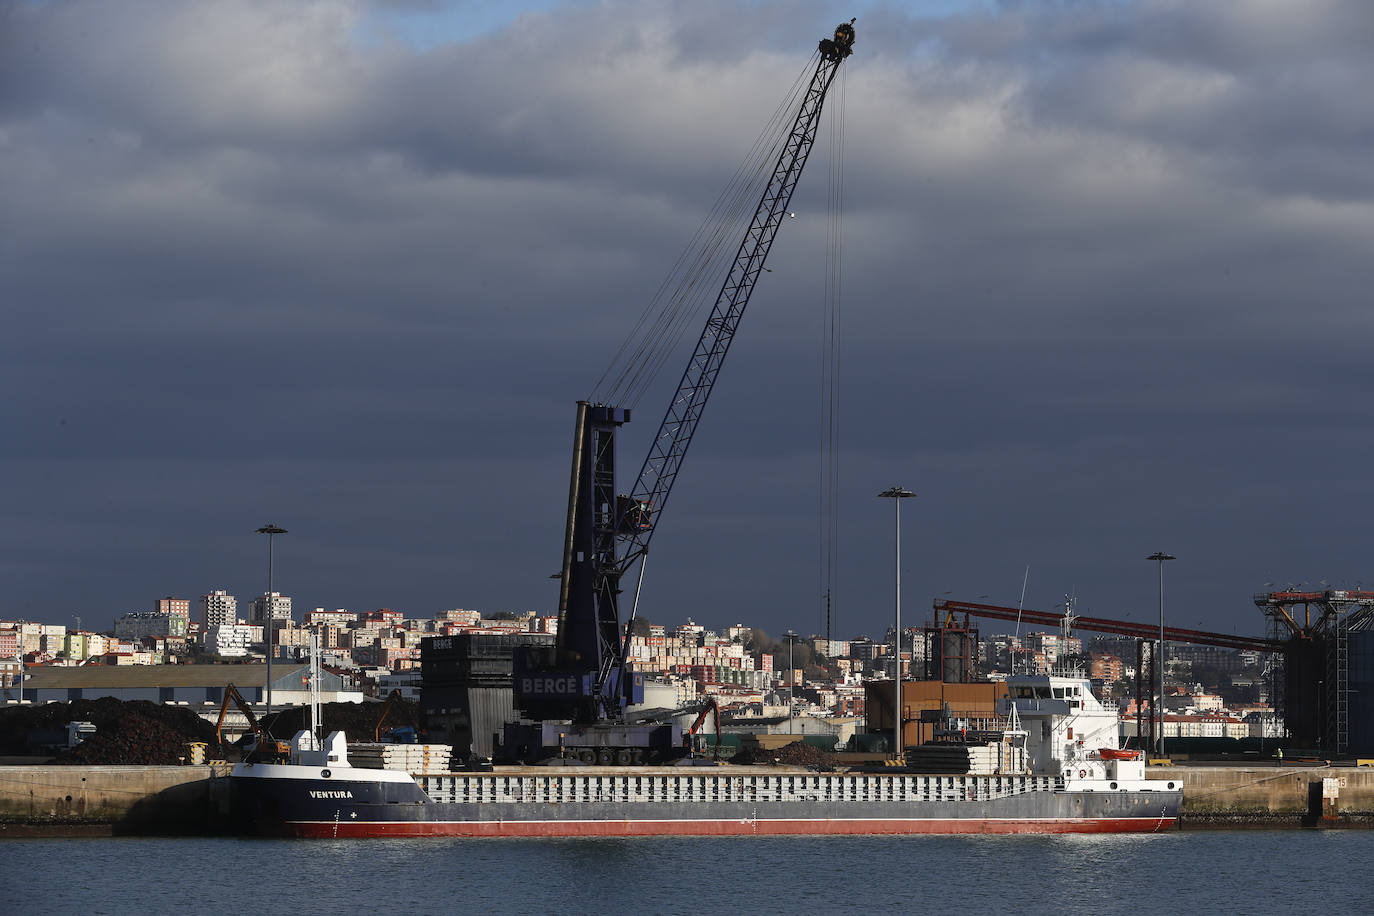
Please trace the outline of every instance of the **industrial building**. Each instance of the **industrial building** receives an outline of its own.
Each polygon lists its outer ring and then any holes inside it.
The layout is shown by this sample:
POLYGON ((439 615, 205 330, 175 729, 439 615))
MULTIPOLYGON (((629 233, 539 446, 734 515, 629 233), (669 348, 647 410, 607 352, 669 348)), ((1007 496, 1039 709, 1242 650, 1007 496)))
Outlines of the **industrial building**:
POLYGON ((1295 747, 1317 750, 1329 757, 1374 756, 1374 590, 1327 589, 1319 591, 1287 590, 1256 594, 1254 600, 1266 617, 1270 639, 1282 645, 1284 665, 1274 668, 1275 703, 1285 709, 1290 741, 1295 747))
MULTIPOLYGON (((193 705, 222 703, 226 686, 232 683, 248 703, 256 705, 266 702, 267 669, 265 665, 160 665, 153 666, 30 667, 24 685, 24 699, 38 703, 108 698, 193 705)), ((309 704, 311 695, 306 683, 309 665, 284 665, 273 668, 272 693, 274 706, 309 704)), ((350 689, 342 677, 324 670, 321 681, 321 702, 363 702, 362 692, 350 689)), ((7 691, 18 699, 17 688, 7 691)))
MULTIPOLYGON (((1002 682, 949 682, 938 680, 904 680, 901 687, 902 705, 902 744, 906 749, 934 740, 936 726, 952 718, 968 721, 972 727, 984 727, 998 718, 1000 701, 1008 695, 1006 684, 1002 682)), ((890 680, 873 680, 865 683, 865 704, 868 731, 887 737, 893 734, 893 717, 894 683, 890 680)))
POLYGON ((491 757, 495 749, 496 735, 516 717, 512 688, 514 652, 518 646, 552 646, 555 638, 549 634, 520 634, 461 634, 423 639, 421 643, 421 717, 432 742, 452 744, 456 758, 491 757))

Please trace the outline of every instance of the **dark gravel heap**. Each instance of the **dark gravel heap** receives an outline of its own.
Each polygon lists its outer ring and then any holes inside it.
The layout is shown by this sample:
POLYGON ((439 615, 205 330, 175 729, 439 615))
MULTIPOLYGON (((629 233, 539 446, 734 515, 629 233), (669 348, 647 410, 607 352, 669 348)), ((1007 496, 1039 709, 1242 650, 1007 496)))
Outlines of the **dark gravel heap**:
MULTIPOLYGON (((322 706, 322 731, 325 735, 342 729, 350 742, 372 742, 380 718, 385 707, 384 703, 367 702, 363 703, 327 703, 322 706)), ((276 739, 288 740, 305 726, 306 710, 302 707, 294 707, 269 716, 263 724, 276 739)), ((393 707, 383 726, 383 733, 395 728, 407 726, 418 728, 419 718, 419 703, 401 700, 393 707)))
POLYGON ((730 761, 735 764, 778 764, 803 767, 820 771, 834 770, 838 759, 832 754, 800 740, 773 750, 745 746, 730 761))
POLYGON ((53 762, 67 764, 134 765, 175 765, 188 756, 189 742, 202 741, 214 745, 214 727, 186 707, 170 706, 143 701, 127 702, 109 698, 29 706, 13 706, 0 709, 0 754, 13 755, 42 753, 35 744, 65 742, 65 726, 70 721, 90 721, 98 730, 75 749, 59 749, 53 762))
MULTIPOLYGON (((11 756, 54 753, 54 763, 104 765, 176 765, 189 756, 190 742, 207 742, 209 759, 220 756, 213 726, 187 707, 106 698, 29 706, 0 707, 0 755, 11 756), (90 721, 98 730, 76 748, 47 752, 41 749, 44 744, 65 744, 67 722, 90 721)), ((324 731, 344 730, 350 741, 372 742, 384 703, 325 703, 322 712, 324 731)), ((272 715, 267 724, 273 737, 288 742, 303 726, 305 710, 294 708, 272 715)), ((418 725, 418 703, 399 701, 385 721, 384 729, 418 725)), ((225 748, 225 760, 239 760, 239 749, 231 745, 225 748)))

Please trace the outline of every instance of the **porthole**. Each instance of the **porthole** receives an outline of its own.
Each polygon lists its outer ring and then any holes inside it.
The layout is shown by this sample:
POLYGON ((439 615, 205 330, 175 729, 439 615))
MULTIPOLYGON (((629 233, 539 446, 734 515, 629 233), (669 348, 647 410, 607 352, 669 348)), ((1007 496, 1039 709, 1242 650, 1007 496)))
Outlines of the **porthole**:
POLYGON ((1110 783, 1110 788, 1114 790, 1118 788, 1118 783, 1114 781, 1110 783))
POLYGON ((332 774, 329 769, 323 769, 321 772, 321 776, 326 779, 330 778, 332 774))
POLYGON ((1172 781, 1167 783, 1167 788, 1171 789, 1175 789, 1175 785, 1172 781))

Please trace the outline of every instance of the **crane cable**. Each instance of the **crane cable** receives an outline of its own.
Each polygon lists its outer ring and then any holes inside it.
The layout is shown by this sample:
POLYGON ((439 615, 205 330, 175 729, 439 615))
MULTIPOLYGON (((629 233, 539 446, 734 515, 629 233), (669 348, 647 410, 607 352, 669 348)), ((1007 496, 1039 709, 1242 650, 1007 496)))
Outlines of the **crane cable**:
POLYGON ((641 316, 607 373, 627 350, 631 351, 606 399, 634 405, 670 355, 674 352, 692 321, 707 305, 706 299, 730 265, 719 256, 723 245, 738 236, 751 212, 747 208, 767 180, 766 169, 785 136, 786 115, 794 103, 805 73, 804 69, 782 103, 777 107, 757 140, 704 221, 641 316), (653 324, 645 326, 652 315, 653 324))
POLYGON ((658 375, 668 358, 677 351, 686 331, 699 323, 700 314, 713 304, 732 262, 734 247, 754 215, 758 201, 791 130, 792 110, 796 108, 819 58, 817 52, 801 70, 702 223, 651 298, 595 386, 591 400, 633 407, 658 375))
POLYGON ((822 624, 817 631, 825 633, 827 642, 832 639, 832 610, 838 597, 839 543, 839 389, 841 350, 843 222, 844 206, 844 132, 847 70, 840 70, 834 103, 829 111, 829 173, 827 203, 827 235, 819 378, 820 462, 818 537, 819 554, 817 567, 820 578, 818 593, 822 601, 822 624))

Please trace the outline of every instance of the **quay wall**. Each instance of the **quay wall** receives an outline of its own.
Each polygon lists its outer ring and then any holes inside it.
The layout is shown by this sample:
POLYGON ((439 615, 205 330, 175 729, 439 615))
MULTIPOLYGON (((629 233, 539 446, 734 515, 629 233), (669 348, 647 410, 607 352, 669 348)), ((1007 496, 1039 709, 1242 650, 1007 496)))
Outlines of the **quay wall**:
POLYGON ((227 799, 226 784, 229 767, 224 765, 186 766, 78 766, 24 765, 0 767, 0 834, 25 832, 18 827, 84 827, 107 824, 110 833, 203 833, 225 810, 227 799))
POLYGON ((1284 766, 1176 765, 1147 768, 1148 779, 1182 781, 1184 801, 1180 822, 1182 826, 1303 826, 1302 821, 1322 813, 1322 788, 1324 779, 1335 779, 1338 794, 1327 814, 1335 813, 1347 826, 1374 826, 1374 769, 1320 764, 1284 766))
MULTIPOLYGON (((78 833, 100 828, 112 833, 199 833, 211 830, 227 816, 227 766, 19 766, 0 766, 0 837, 41 828, 78 833)), ((1271 766, 1181 765, 1148 768, 1149 779, 1182 781, 1185 801, 1180 822, 1182 827, 1308 827, 1316 814, 1325 814, 1324 826, 1374 826, 1374 768, 1318 765, 1271 766), (1323 786, 1338 793, 1334 799, 1321 800, 1323 786)))

